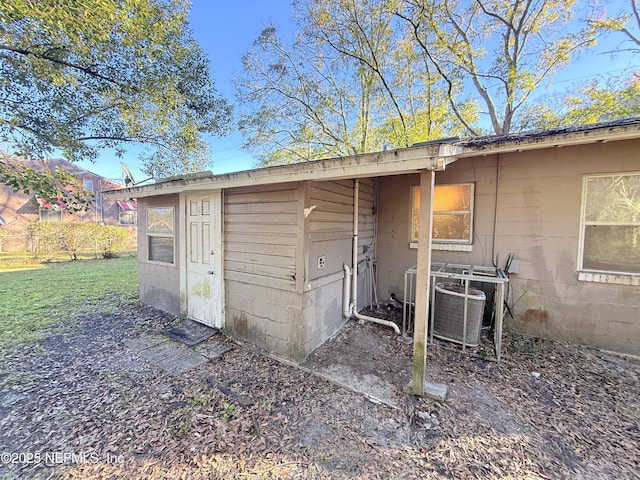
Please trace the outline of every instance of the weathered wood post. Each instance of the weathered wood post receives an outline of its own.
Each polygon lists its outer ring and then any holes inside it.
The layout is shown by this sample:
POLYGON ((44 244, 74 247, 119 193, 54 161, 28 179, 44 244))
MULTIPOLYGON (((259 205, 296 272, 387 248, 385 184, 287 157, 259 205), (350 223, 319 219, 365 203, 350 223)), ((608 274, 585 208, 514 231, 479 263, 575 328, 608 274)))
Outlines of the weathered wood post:
POLYGON ((435 180, 435 170, 422 170, 420 174, 420 202, 416 281, 416 290, 414 332, 413 369, 411 392, 418 395, 423 395, 425 391, 425 378, 426 362, 428 303, 430 288, 430 276, 432 233, 433 199, 433 195, 435 180))

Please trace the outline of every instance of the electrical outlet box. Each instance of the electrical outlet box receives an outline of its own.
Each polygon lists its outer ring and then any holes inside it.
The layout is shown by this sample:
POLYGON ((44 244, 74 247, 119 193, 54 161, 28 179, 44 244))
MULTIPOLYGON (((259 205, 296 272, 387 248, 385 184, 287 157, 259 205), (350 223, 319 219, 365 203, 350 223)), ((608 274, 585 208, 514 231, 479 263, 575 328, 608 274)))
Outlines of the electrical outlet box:
POLYGON ((318 270, 323 269, 326 267, 326 259, 324 255, 317 257, 317 268, 318 270))

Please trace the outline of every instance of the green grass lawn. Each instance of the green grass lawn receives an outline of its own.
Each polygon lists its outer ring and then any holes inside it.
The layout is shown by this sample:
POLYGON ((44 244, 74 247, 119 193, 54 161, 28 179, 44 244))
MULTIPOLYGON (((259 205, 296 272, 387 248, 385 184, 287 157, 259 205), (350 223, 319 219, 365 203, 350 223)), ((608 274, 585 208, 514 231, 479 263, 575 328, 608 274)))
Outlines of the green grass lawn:
POLYGON ((0 272, 0 351, 20 343, 30 342, 42 337, 41 330, 51 325, 70 320, 74 321, 81 314, 98 311, 108 313, 117 307, 118 301, 131 302, 137 300, 138 274, 137 259, 133 256, 125 256, 121 258, 73 261, 40 265, 32 269, 0 272))

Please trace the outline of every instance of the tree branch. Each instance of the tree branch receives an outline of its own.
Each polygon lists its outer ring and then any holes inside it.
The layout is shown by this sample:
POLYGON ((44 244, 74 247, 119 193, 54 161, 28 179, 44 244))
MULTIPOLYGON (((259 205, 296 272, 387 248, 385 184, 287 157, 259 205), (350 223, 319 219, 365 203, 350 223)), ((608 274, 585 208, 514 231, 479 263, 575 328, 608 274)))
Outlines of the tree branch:
POLYGON ((56 64, 65 66, 83 73, 87 75, 104 81, 114 85, 118 86, 120 90, 124 91, 128 90, 128 86, 102 74, 96 71, 92 68, 79 65, 54 57, 45 53, 41 53, 27 49, 15 47, 8 45, 0 44, 0 50, 9 51, 21 55, 30 56, 49 61, 56 64))

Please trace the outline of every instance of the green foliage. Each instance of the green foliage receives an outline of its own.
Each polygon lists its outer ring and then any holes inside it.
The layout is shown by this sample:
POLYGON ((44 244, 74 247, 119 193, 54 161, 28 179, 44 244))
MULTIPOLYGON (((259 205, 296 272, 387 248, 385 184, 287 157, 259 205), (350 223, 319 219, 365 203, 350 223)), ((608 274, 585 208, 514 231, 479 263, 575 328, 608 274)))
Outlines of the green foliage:
POLYGON ((58 167, 52 170, 43 161, 41 170, 37 170, 23 162, 17 161, 4 153, 0 152, 0 184, 7 185, 15 191, 21 191, 27 194, 35 194, 52 204, 63 203, 64 211, 75 212, 88 209, 93 198, 93 194, 84 190, 82 184, 76 175, 58 167))
POLYGON ((130 242, 131 233, 124 228, 116 226, 74 222, 69 223, 49 222, 34 222, 27 226, 28 240, 35 258, 51 258, 57 254, 64 253, 68 254, 72 260, 76 260, 80 250, 99 250, 104 258, 112 258, 116 252, 127 250, 130 242))
POLYGON ((0 273, 0 346, 3 350, 19 343, 33 341, 42 337, 42 330, 52 324, 72 320, 80 315, 105 310, 122 301, 134 301, 137 297, 137 288, 138 280, 136 257, 129 256, 111 260, 95 260, 48 264, 43 268, 0 273))
POLYGON ((64 243, 62 239, 63 235, 63 223, 51 222, 32 222, 27 227, 27 235, 28 241, 31 246, 32 252, 35 258, 47 258, 64 251, 64 243))
POLYGON ((223 402, 222 416, 224 420, 231 420, 237 417, 238 412, 236 411, 237 407, 234 403, 223 402))
POLYGON ((194 407, 200 406, 204 406, 209 401, 209 397, 205 395, 195 395, 189 399, 189 404, 194 407))
MULTIPOLYGON (((448 99, 434 88, 437 78, 416 56, 411 43, 394 13, 401 3, 397 0, 370 0, 359 2, 340 0, 308 0, 295 2, 299 35, 293 45, 287 45, 279 38, 276 28, 271 26, 264 29, 243 58, 243 73, 236 83, 241 109, 240 129, 248 138, 246 146, 256 152, 265 165, 302 161, 374 151, 389 147, 402 147, 462 130, 462 123, 446 108, 448 99)), ((470 122, 475 119, 473 107, 464 112, 470 122)))
MULTIPOLYGON (((11 146, 16 155, 31 158, 43 158, 56 154, 72 161, 95 159, 102 148, 111 147, 122 153, 128 144, 140 144, 148 146, 142 155, 147 172, 156 176, 167 176, 188 171, 200 170, 209 163, 210 155, 202 134, 224 134, 228 129, 230 106, 215 90, 206 55, 191 35, 187 21, 189 2, 185 0, 71 0, 14 0, 0 4, 0 141, 11 146)), ((31 187, 38 192, 40 185, 30 172, 25 176, 14 176, 12 187, 21 190, 31 187)))
POLYGON ((131 233, 127 230, 121 227, 109 225, 92 225, 93 229, 93 235, 100 251, 101 251, 104 258, 110 258, 116 253, 127 249, 130 243, 131 233))
POLYGON ((519 109, 527 103, 532 93, 559 70, 567 66, 579 50, 594 46, 594 32, 585 26, 581 31, 570 30, 570 22, 578 6, 578 0, 553 0, 524 2, 517 0, 476 0, 472 2, 449 1, 444 3, 430 0, 407 0, 399 13, 413 34, 417 50, 425 63, 435 69, 441 77, 452 110, 473 136, 480 133, 477 127, 469 123, 464 116, 464 93, 470 89, 490 119, 493 133, 505 134, 510 132, 519 109))
POLYGON ((524 2, 517 0, 436 1, 430 0, 298 0, 294 2, 298 34, 291 46, 284 43, 273 26, 264 29, 243 58, 243 71, 236 83, 241 109, 240 129, 248 138, 246 146, 256 152, 265 165, 301 161, 408 146, 418 142, 454 135, 476 135, 489 133, 478 125, 481 112, 490 120, 492 133, 506 134, 518 123, 519 112, 530 102, 531 95, 559 70, 569 65, 579 51, 593 46, 596 34, 595 29, 585 23, 570 23, 582 0, 551 0, 524 2))
POLYGON ((640 116, 640 74, 634 73, 629 77, 614 77, 606 81, 595 80, 587 82, 556 97, 547 97, 526 109, 521 118, 520 128, 559 128, 608 121, 619 118, 624 118, 640 116))
MULTIPOLYGON (((636 0, 623 0, 618 7, 617 11, 613 8, 602 8, 598 2, 588 20, 589 25, 597 32, 601 34, 615 33, 622 41, 621 45, 618 47, 618 51, 629 50, 636 54, 640 53, 640 1, 636 0)), ((604 6, 609 7, 613 6, 605 3, 604 6)))
POLYGON ((182 438, 186 437, 192 426, 191 418, 189 413, 186 409, 182 409, 175 412, 172 416, 171 422, 169 428, 169 434, 176 438, 182 438))
POLYGON ((0 252, 2 252, 4 247, 5 242, 6 242, 10 235, 6 230, 4 230, 0 229, 0 252))

